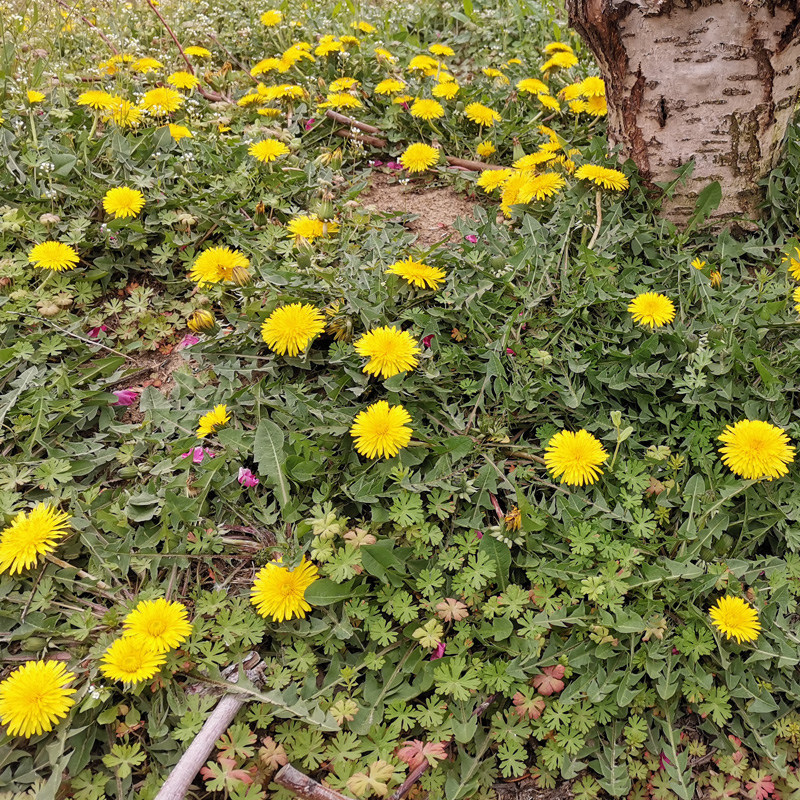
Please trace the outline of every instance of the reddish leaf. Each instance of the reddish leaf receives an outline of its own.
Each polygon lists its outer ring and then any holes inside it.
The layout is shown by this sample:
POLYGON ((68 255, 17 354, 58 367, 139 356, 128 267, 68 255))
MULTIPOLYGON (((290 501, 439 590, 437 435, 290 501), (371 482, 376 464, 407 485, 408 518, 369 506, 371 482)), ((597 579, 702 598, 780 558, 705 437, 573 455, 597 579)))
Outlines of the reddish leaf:
POLYGON ((528 717, 530 719, 539 719, 545 708, 545 701, 539 697, 535 698, 530 698, 518 691, 513 698, 512 702, 515 707, 514 710, 520 718, 528 717))
POLYGON ((775 788, 771 775, 760 770, 753 774, 754 780, 746 782, 746 786, 749 796, 755 800, 762 800, 773 795, 775 788))
POLYGON ((560 693, 566 685, 562 679, 565 671, 564 665, 555 665, 557 666, 543 668, 543 674, 535 676, 533 680, 533 685, 539 693, 544 696, 549 696, 555 693, 560 693))
POLYGON ((395 754, 400 760, 408 764, 410 770, 413 770, 427 760, 431 765, 437 760, 442 760, 447 757, 446 748, 447 742, 438 742, 424 743, 420 740, 416 739, 404 743, 404 746, 398 749, 395 754))

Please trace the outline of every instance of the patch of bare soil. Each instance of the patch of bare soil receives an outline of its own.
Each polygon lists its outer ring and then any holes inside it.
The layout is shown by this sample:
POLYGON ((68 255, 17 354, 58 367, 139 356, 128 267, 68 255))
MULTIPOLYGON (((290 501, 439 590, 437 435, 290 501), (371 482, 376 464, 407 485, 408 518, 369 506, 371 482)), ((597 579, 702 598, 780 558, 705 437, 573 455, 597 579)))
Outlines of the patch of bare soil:
MULTIPOLYGON (((174 385, 172 373, 186 363, 180 351, 174 350, 168 354, 163 354, 158 352, 144 353, 137 356, 138 369, 116 388, 123 389, 132 389, 139 392, 148 387, 152 386, 166 395, 170 392, 174 385)), ((137 424, 142 421, 143 415, 138 406, 138 397, 135 402, 126 408, 121 420, 125 424, 137 424)))
POLYGON ((369 189, 359 197, 365 209, 390 214, 415 215, 413 219, 403 220, 404 228, 417 235, 417 245, 426 248, 443 241, 449 241, 458 236, 453 226, 455 221, 460 217, 471 219, 474 203, 449 187, 418 190, 412 186, 391 182, 390 175, 376 172, 372 175, 369 189))
POLYGON ((523 778, 522 780, 493 785, 498 800, 570 800, 572 793, 570 789, 570 782, 564 782, 551 789, 541 789, 536 787, 535 781, 529 778, 523 778))

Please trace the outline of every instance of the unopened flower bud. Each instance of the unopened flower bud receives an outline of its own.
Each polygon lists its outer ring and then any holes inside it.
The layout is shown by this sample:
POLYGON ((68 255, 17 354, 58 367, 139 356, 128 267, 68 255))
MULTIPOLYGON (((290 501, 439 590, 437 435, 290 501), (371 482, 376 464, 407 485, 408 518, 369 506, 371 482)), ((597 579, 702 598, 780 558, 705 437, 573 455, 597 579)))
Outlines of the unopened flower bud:
POLYGON ((238 266, 232 270, 231 279, 237 286, 242 287, 249 285, 252 281, 251 275, 248 269, 245 267, 238 266))
POLYGON ((192 332, 199 333, 212 330, 215 325, 215 319, 213 314, 209 310, 200 309, 191 314, 187 321, 187 326, 192 332))

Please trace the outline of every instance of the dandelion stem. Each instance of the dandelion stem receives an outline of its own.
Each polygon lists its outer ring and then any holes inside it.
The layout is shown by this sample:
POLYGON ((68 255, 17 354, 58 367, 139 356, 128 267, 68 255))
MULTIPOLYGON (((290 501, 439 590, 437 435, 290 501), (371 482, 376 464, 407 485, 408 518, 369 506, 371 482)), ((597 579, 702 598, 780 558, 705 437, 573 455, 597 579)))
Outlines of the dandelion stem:
POLYGON ((65 561, 51 554, 47 554, 46 559, 55 565, 67 569, 75 570, 78 577, 93 581, 100 590, 110 590, 111 588, 108 584, 89 573, 81 569, 77 568, 65 561))
POLYGON ((598 188, 596 195, 596 205, 597 219, 595 228, 587 248, 591 251, 599 235, 602 222, 601 192, 598 188))

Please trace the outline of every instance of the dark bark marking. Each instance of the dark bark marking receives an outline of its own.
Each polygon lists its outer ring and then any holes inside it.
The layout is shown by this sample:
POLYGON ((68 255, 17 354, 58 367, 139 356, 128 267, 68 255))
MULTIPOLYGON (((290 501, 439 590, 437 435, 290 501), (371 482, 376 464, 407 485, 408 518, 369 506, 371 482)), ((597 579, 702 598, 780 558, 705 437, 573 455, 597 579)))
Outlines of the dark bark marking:
POLYGON ((658 121, 661 128, 665 127, 667 122, 668 114, 667 104, 665 98, 662 96, 659 101, 658 106, 658 121))
POLYGON ((765 125, 769 126, 773 125, 775 121, 773 97, 773 93, 775 73, 771 60, 771 53, 767 50, 763 39, 753 39, 753 56, 757 64, 757 75, 762 84, 762 100, 765 106, 766 116, 765 125))

